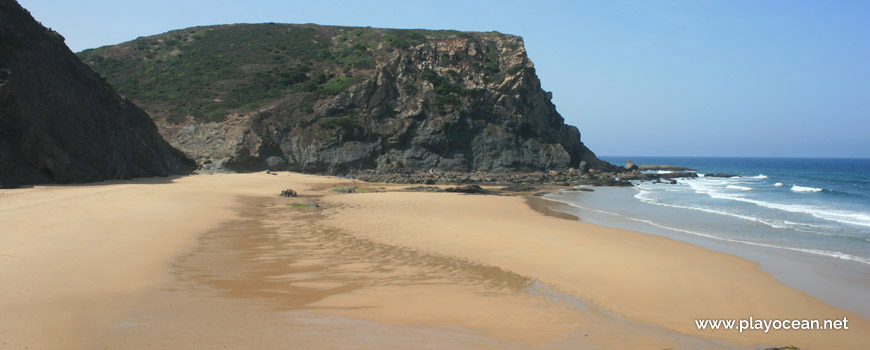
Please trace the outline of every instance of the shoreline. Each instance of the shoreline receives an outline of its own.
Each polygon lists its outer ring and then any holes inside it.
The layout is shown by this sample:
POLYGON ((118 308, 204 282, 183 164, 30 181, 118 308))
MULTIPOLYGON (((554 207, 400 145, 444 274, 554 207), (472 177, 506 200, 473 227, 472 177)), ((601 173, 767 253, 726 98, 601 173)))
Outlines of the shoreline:
MULTIPOLYGON (((727 340, 744 346, 759 343, 801 343, 799 334, 795 333, 756 337, 745 334, 734 337, 725 334, 697 332, 686 320, 703 316, 721 318, 725 315, 782 318, 844 313, 862 323, 867 320, 851 313, 828 306, 799 291, 784 286, 747 260, 666 238, 635 232, 546 217, 539 213, 531 216, 521 199, 501 198, 498 203, 478 197, 467 197, 460 202, 433 195, 426 197, 424 207, 415 195, 394 193, 390 199, 364 204, 375 208, 366 209, 353 197, 340 197, 343 203, 352 204, 353 212, 342 213, 355 218, 354 224, 343 227, 367 238, 458 256, 472 257, 512 271, 536 277, 543 282, 557 283, 568 294, 587 299, 604 308, 632 319, 659 324, 677 332, 727 340), (406 219, 412 212, 426 210, 436 210, 453 219, 448 224, 429 217, 406 219), (369 218, 369 214, 377 211, 390 212, 399 218, 387 226, 369 218), (508 222, 497 222, 472 214, 478 207, 504 218, 513 218, 508 222), (420 226, 440 226, 437 232, 423 232, 410 228, 420 226), (749 290, 740 286, 753 286, 749 290)), ((817 331, 812 339, 802 339, 808 344, 834 344, 838 338, 817 331)), ((841 342, 842 347, 855 347, 841 342)))
POLYGON ((157 184, 148 179, 115 183, 0 191, 0 223, 8 234, 0 235, 0 276, 5 283, 0 289, 0 309, 16 323, 0 322, 9 345, 49 348, 138 347, 180 348, 250 345, 253 338, 260 347, 297 346, 339 348, 361 344, 397 348, 457 348, 574 348, 581 346, 616 348, 731 348, 760 345, 858 348, 867 341, 867 320, 824 303, 781 284, 747 260, 670 239, 573 221, 574 217, 554 211, 546 199, 529 195, 503 196, 395 192, 404 186, 365 183, 283 172, 273 176, 262 173, 188 176, 157 184), (740 334, 692 330, 691 318, 738 318, 751 315, 757 318, 839 318, 847 314, 853 330, 845 332, 817 331, 740 334), (329 188, 350 183, 374 189, 384 187, 387 193, 338 194, 329 188), (276 194, 287 187, 301 192, 298 198, 280 198, 276 194), (317 209, 287 207, 287 202, 318 202, 317 209))
POLYGON ((655 225, 628 217, 623 213, 619 213, 620 217, 611 217, 593 212, 606 209, 593 207, 596 200, 601 200, 607 197, 626 197, 618 200, 634 200, 634 191, 628 188, 620 189, 596 187, 595 199, 584 203, 589 209, 572 205, 554 198, 548 199, 559 204, 561 210, 582 217, 584 221, 606 226, 627 229, 648 234, 671 238, 716 251, 734 255, 758 263, 760 269, 771 274, 781 282, 793 288, 803 291, 832 305, 844 308, 870 318, 870 297, 863 291, 870 290, 870 265, 861 262, 785 248, 766 246, 688 233, 655 225))

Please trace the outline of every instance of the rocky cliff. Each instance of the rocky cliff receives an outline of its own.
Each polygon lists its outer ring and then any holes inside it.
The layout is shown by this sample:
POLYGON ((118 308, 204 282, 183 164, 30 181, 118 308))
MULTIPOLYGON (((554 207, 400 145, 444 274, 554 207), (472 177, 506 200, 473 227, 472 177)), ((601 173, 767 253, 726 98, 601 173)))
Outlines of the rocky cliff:
POLYGON ((161 138, 155 125, 148 115, 118 94, 66 47, 61 35, 44 27, 33 19, 31 15, 13 0, 0 0, 0 186, 54 182, 65 183, 152 176, 184 172, 194 164, 161 138))
POLYGON ((354 173, 365 168, 386 172, 410 172, 533 171, 575 168, 610 168, 581 143, 578 128, 566 125, 540 84, 520 37, 492 32, 488 33, 336 27, 312 25, 249 24, 190 28, 79 53, 80 57, 155 119, 165 139, 206 168, 226 168, 242 171, 267 169, 339 174, 354 173))

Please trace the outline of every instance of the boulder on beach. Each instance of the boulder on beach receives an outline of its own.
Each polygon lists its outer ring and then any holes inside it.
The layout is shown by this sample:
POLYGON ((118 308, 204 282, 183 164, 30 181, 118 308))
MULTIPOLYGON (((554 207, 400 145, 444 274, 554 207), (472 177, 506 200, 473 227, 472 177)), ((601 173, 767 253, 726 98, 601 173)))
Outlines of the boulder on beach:
POLYGON ((484 189, 477 185, 468 185, 449 188, 445 189, 445 192, 463 193, 470 194, 496 194, 496 192, 490 190, 484 189))

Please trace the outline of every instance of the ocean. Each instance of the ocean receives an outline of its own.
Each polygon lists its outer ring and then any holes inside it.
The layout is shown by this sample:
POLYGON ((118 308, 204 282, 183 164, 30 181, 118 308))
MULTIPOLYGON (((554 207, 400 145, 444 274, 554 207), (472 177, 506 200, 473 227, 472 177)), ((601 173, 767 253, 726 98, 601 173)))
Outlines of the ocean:
POLYGON ((679 165, 697 170, 698 178, 678 179, 676 184, 637 182, 630 191, 632 199, 610 200, 583 192, 565 192, 548 195, 549 199, 561 201, 577 209, 581 220, 607 225, 628 220, 658 228, 718 240, 787 250, 870 264, 870 159, 750 158, 652 157, 600 157, 614 164, 623 165, 627 159, 639 164, 679 165), (726 178, 702 176, 716 173, 738 175, 726 178))

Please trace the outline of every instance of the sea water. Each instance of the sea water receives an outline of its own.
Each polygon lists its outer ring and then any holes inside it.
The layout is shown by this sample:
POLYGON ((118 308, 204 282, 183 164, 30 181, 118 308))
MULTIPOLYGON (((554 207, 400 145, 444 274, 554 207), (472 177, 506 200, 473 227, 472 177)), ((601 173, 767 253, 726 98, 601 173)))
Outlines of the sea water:
POLYGON ((660 235, 731 254, 759 263, 760 268, 787 285, 804 291, 830 304, 870 316, 870 253, 870 159, 723 158, 643 157, 600 157, 612 163, 622 165, 629 159, 639 164, 679 165, 697 170, 698 178, 677 179, 676 184, 640 181, 627 188, 599 187, 592 191, 563 191, 546 195, 545 198, 565 203, 567 207, 557 209, 578 216, 581 221, 660 235), (724 173, 735 175, 724 178, 705 175, 724 173))
MULTIPOLYGON (((627 159, 639 164, 679 165, 697 170, 698 178, 677 179, 677 184, 645 182, 634 182, 634 199, 645 205, 672 208, 667 212, 645 209, 638 205, 633 212, 626 212, 625 204, 620 208, 591 208, 606 212, 620 213, 633 220, 643 221, 654 226, 721 240, 797 251, 870 264, 870 159, 742 158, 645 157, 601 157, 607 161, 621 166, 627 159), (704 175, 718 173, 734 174, 734 177, 712 177, 704 175)), ((580 194, 563 193, 552 198, 571 204, 580 194)))

